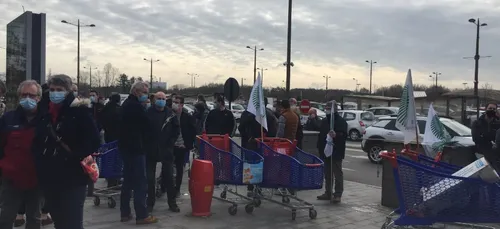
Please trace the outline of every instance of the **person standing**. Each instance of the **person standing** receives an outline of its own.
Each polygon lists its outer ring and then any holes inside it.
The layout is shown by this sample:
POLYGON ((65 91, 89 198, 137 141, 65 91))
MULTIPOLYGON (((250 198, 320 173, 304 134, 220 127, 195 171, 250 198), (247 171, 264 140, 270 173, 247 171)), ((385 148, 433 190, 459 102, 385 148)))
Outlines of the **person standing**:
POLYGON ((317 110, 313 108, 311 108, 308 113, 309 115, 308 119, 305 125, 304 129, 310 131, 320 131, 321 121, 317 115, 317 110))
POLYGON ((280 110, 280 114, 281 114, 278 120, 278 126, 277 137, 280 138, 285 138, 293 142, 295 140, 296 140, 297 129, 300 124, 300 122, 299 118, 290 108, 290 104, 288 100, 282 100, 278 108, 280 110))
POLYGON ((193 149, 196 136, 195 120, 192 116, 183 109, 184 103, 184 99, 181 95, 177 95, 173 98, 172 111, 175 113, 180 125, 180 133, 174 144, 174 148, 173 148, 176 172, 176 181, 175 188, 176 186, 177 197, 180 197, 180 192, 186 160, 189 156, 189 152, 193 149))
POLYGON ((495 142, 496 132, 500 127, 500 120, 497 115, 497 108, 498 108, 496 103, 488 103, 484 114, 480 116, 478 120, 474 121, 472 125, 471 132, 473 140, 476 146, 477 152, 484 155, 487 160, 491 162, 496 161, 496 154, 499 154, 493 148, 493 142, 495 142))
POLYGON ((44 194, 46 205, 53 219, 55 228, 66 228, 83 229, 83 208, 85 200, 86 188, 89 176, 82 168, 81 161, 89 156, 99 148, 100 143, 98 131, 94 121, 87 111, 89 102, 75 98, 71 91, 72 81, 68 75, 55 75, 48 80, 50 100, 47 113, 42 114, 41 119, 38 123, 32 148, 34 152, 39 184, 44 194))
POLYGON ((75 84, 73 84, 71 90, 72 88, 72 92, 75 97, 75 98, 79 98, 78 86, 75 84))
POLYGON ((157 92, 154 99, 155 105, 147 110, 147 114, 150 120, 151 136, 148 146, 150 147, 146 153, 146 161, 148 185, 148 192, 147 201, 148 211, 152 213, 156 200, 156 185, 157 181, 156 176, 156 172, 157 162, 162 162, 161 184, 160 185, 162 193, 166 192, 167 194, 169 209, 173 212, 181 212, 176 202, 176 193, 173 178, 173 159, 174 161, 173 149, 174 143, 177 139, 180 133, 179 124, 175 114, 166 107, 166 95, 162 92, 157 92))
POLYGON ((235 121, 234 116, 231 111, 227 110, 225 106, 225 102, 223 97, 217 96, 217 99, 214 104, 214 109, 209 112, 205 121, 205 129, 207 134, 214 134, 223 135, 227 134, 231 136, 235 128, 235 121))
POLYGON ((340 203, 343 192, 343 177, 342 162, 345 157, 346 143, 348 134, 347 132, 348 128, 347 121, 338 114, 336 102, 328 102, 325 108, 326 117, 322 120, 317 142, 317 146, 320 156, 324 163, 325 183, 325 193, 317 197, 318 200, 331 200, 335 203, 340 203), (326 157, 324 151, 326 144, 326 138, 328 134, 333 139, 334 145, 333 153, 330 157, 326 157), (331 118, 334 118, 334 130, 330 130, 330 122, 331 118), (331 106, 334 106, 334 113, 331 115, 331 106), (332 181, 334 177, 335 181, 334 183, 335 189, 333 193, 333 185, 332 181))
POLYGON ((196 121, 196 133, 197 135, 201 135, 205 130, 205 121, 208 115, 209 111, 208 107, 201 102, 199 102, 195 104, 195 108, 196 110, 193 115, 196 121))
MULTIPOLYGON (((119 94, 114 94, 110 96, 108 103, 104 107, 101 113, 102 127, 104 131, 104 142, 109 143, 118 140, 120 130, 121 110, 120 101, 121 99, 119 94)), ((113 187, 118 188, 119 182, 119 178, 107 178, 107 187, 109 188, 113 187)))
POLYGON ((130 94, 126 100, 122 103, 122 118, 120 124, 121 129, 118 140, 118 148, 123 160, 123 182, 121 192, 120 202, 121 222, 126 222, 130 221, 134 218, 131 211, 130 204, 131 196, 133 190, 134 198, 133 198, 136 217, 136 224, 150 224, 159 222, 157 218, 148 214, 146 202, 147 192, 146 161, 145 155, 147 148, 148 139, 151 137, 150 133, 150 123, 143 104, 148 100, 148 94, 149 90, 147 82, 137 81, 132 86, 130 90, 130 94))
POLYGON ((0 228, 12 228, 14 222, 18 213, 19 208, 21 205, 23 210, 22 217, 26 212, 26 229, 39 229, 41 226, 41 202, 42 196, 36 178, 36 169, 33 156, 31 149, 35 133, 36 126, 40 118, 37 108, 37 104, 40 100, 42 95, 42 90, 40 85, 34 80, 28 80, 22 82, 19 86, 17 91, 19 99, 19 105, 16 110, 7 112, 5 114, 0 121, 0 133, 2 136, 2 148, 0 148, 0 168, 2 171, 2 185, 0 189, 0 228))
MULTIPOLYGON (((91 90, 89 96, 90 101, 89 112, 91 116, 94 120, 96 124, 98 129, 98 133, 102 136, 102 111, 104 107, 104 105, 98 102, 98 92, 94 90, 91 90)), ((87 189, 87 197, 92 197, 94 196, 93 191, 94 193, 94 183, 93 181, 89 179, 89 181, 87 189)))

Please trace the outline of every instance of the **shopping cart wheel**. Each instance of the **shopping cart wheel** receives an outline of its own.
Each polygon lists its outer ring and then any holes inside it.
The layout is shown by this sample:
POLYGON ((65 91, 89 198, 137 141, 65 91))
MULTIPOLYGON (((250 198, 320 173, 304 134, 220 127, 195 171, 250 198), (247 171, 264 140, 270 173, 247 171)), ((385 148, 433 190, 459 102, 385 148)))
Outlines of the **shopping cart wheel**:
POLYGON ((250 214, 253 213, 254 209, 254 205, 252 204, 247 204, 245 207, 245 209, 246 213, 250 214))
POLYGON ((291 202, 290 201, 289 197, 284 196, 283 198, 282 196, 282 203, 283 203, 287 204, 291 202))
POLYGON ((237 214, 237 206, 235 205, 231 206, 228 208, 228 210, 229 214, 233 216, 237 214))
POLYGON ((261 200, 259 198, 255 198, 253 201, 254 206, 256 207, 260 207, 261 203, 261 200))
POLYGON ((116 206, 116 202, 113 197, 109 197, 108 200, 108 207, 111 208, 115 208, 116 206))
POLYGON ((100 198, 97 196, 95 196, 94 199, 94 204, 95 206, 99 206, 100 204, 100 198))
POLYGON ((317 215, 317 211, 314 209, 310 209, 309 211, 309 215, 310 219, 316 219, 317 215))
POLYGON ((225 199, 226 199, 227 196, 227 192, 226 191, 222 191, 220 195, 220 198, 225 199))
POLYGON ((295 220, 296 218, 296 214, 297 214, 295 209, 293 210, 292 211, 292 220, 295 220))

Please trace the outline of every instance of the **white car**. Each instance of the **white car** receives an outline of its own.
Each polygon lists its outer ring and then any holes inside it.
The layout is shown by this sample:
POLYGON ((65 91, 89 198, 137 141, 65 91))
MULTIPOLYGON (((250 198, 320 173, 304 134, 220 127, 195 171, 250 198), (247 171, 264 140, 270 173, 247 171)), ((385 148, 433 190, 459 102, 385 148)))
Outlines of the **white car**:
POLYGON ((245 110, 245 108, 240 104, 235 103, 231 103, 231 109, 229 109, 228 104, 227 102, 226 109, 228 109, 232 112, 234 117, 236 121, 240 121, 238 120, 240 119, 242 114, 245 110))
POLYGON ((369 111, 353 110, 340 110, 338 112, 340 116, 344 118, 348 125, 348 134, 349 138, 353 141, 357 141, 361 139, 364 133, 366 128, 372 125, 375 120, 375 117, 373 113, 369 111))
POLYGON ((384 117, 393 115, 397 115, 398 111, 399 111, 399 107, 373 107, 368 109, 364 110, 366 111, 369 111, 373 113, 374 114, 376 118, 384 117))
POLYGON ((191 104, 184 104, 184 106, 183 106, 189 114, 193 115, 195 111, 195 107, 191 104))

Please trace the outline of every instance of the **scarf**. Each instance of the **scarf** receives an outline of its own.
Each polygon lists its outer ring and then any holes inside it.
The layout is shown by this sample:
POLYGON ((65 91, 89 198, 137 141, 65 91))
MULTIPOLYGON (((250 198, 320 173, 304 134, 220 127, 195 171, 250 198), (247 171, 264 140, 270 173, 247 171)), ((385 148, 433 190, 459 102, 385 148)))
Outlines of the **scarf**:
POLYGON ((59 115, 60 109, 62 105, 63 104, 55 104, 51 102, 49 102, 49 115, 50 113, 52 120, 50 121, 55 124, 59 115))

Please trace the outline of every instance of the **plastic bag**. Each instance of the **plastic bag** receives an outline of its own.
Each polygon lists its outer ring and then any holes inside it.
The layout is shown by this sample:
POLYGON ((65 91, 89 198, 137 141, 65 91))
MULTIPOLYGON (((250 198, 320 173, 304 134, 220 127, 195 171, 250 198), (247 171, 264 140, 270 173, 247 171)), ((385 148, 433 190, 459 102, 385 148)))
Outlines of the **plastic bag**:
POLYGON ((334 145, 333 140, 329 134, 327 134, 326 140, 326 144, 324 149, 324 153, 326 157, 330 157, 333 153, 333 151, 334 145))
POLYGON ((84 171, 94 183, 96 182, 99 177, 99 170, 96 162, 94 158, 90 155, 89 155, 81 161, 82 167, 84 170, 84 171))

